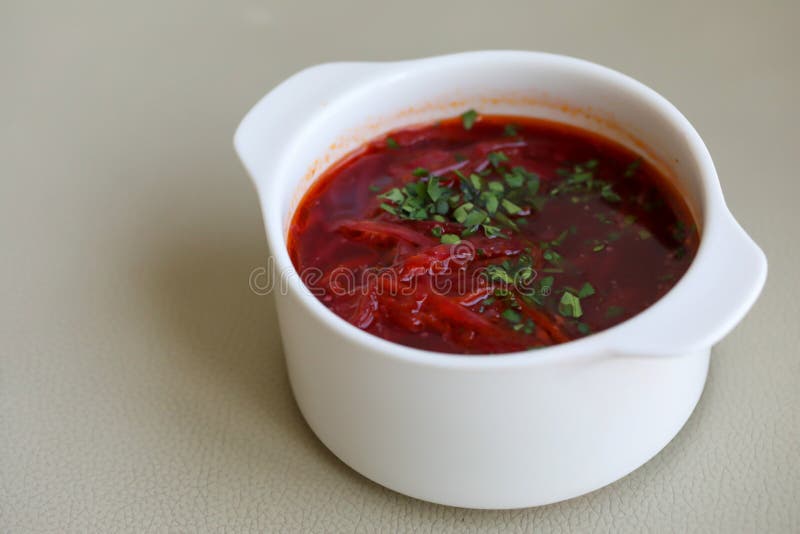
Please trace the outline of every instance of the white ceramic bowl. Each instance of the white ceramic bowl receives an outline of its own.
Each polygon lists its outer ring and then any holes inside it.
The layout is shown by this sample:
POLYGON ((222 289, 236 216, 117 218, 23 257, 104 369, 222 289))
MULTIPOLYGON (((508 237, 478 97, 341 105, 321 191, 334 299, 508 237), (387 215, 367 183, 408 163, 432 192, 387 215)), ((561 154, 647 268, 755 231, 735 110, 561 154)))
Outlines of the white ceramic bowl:
POLYGON ((676 108, 648 87, 613 70, 578 59, 535 52, 495 51, 467 53, 392 63, 336 63, 307 68, 276 87, 249 112, 236 132, 235 147, 257 188, 263 212, 269 249, 285 286, 276 291, 276 303, 291 384, 299 406, 310 427, 335 455, 366 477, 399 492, 436 503, 472 508, 511 508, 541 505, 581 495, 617 480, 646 462, 675 436, 695 407, 706 380, 710 349, 740 321, 759 294, 766 277, 766 257, 738 225, 726 207, 712 160, 697 132, 676 108), (303 193, 328 165, 369 138, 397 127, 455 115, 471 107, 483 112, 544 117, 598 131, 622 143, 674 175, 700 226, 701 244, 689 271, 665 297, 643 312, 617 326, 582 339, 545 349, 494 356, 462 356, 429 352, 395 344, 359 330, 331 312, 306 289, 293 268, 285 246, 289 220, 303 193))

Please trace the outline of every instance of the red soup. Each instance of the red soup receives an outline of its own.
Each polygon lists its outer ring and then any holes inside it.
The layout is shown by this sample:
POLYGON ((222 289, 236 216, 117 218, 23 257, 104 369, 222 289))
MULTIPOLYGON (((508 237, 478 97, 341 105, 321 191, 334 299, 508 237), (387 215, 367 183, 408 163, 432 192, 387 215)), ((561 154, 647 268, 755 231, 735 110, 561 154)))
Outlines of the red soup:
POLYGON ((481 116, 470 109, 462 117, 398 131, 372 141, 331 168, 305 194, 290 225, 288 245, 291 259, 310 291, 333 312, 360 329, 396 343, 439 352, 474 354, 510 352, 555 345, 606 329, 644 310, 665 294, 686 271, 698 247, 698 233, 686 205, 666 177, 625 148, 601 136, 563 124, 519 117, 481 116))

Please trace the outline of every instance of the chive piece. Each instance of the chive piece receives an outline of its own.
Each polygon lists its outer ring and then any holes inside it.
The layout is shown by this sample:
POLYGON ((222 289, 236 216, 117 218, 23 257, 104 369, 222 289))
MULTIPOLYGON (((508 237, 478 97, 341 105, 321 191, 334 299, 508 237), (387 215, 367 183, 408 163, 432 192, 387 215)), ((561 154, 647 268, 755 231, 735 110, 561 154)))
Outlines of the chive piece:
POLYGON ((503 207, 509 214, 513 215, 518 213, 523 209, 514 203, 507 199, 503 199, 501 203, 503 207))
POLYGON ((598 252, 603 250, 606 246, 606 244, 604 243, 597 243, 592 249, 593 252, 598 252))
POLYGON ((447 221, 446 218, 439 214, 435 214, 432 218, 434 221, 441 222, 445 222, 447 221))
POLYGON ((502 152, 498 151, 499 152, 491 152, 486 156, 491 165, 496 168, 500 166, 502 162, 507 162, 509 158, 502 152))
POLYGON ((586 335, 590 334, 591 333, 591 329, 588 324, 579 321, 578 326, 578 330, 581 334, 586 335))
POLYGON ((508 321, 512 323, 519 323, 521 319, 520 314, 516 311, 510 308, 508 308, 501 313, 502 317, 508 321))
POLYGON ((621 316, 624 312, 624 308, 620 306, 613 305, 608 307, 606 311, 605 318, 615 318, 621 316))
POLYGON ((637 159, 629 164, 626 169, 624 173, 624 177, 633 177, 636 172, 641 164, 641 159, 637 159))
POLYGON ((558 306, 558 310, 560 314, 566 317, 578 318, 582 316, 583 314, 580 301, 580 298, 567 291, 563 293, 563 294, 558 306))
POLYGON ((560 246, 569 234, 571 232, 568 230, 563 230, 559 235, 559 236, 550 242, 550 245, 555 247, 560 246))
POLYGON ((412 175, 416 176, 417 177, 424 177, 429 175, 429 171, 426 169, 422 167, 418 167, 412 171, 412 175))
POLYGON ((543 254, 543 258, 549 262, 555 264, 559 264, 561 260, 561 256, 554 250, 550 249, 546 249, 543 254))
POLYGON ((570 177, 569 181, 574 184, 581 183, 588 181, 593 178, 594 173, 586 171, 588 172, 579 172, 574 174, 570 177))
POLYGON ((394 188, 389 191, 379 196, 379 198, 383 198, 391 201, 398 204, 402 202, 405 197, 402 191, 398 188, 394 188))
POLYGON ((513 284, 514 280, 504 268, 500 265, 493 264, 486 267, 486 271, 485 272, 490 281, 498 281, 503 282, 507 284, 513 284))
POLYGON ((578 293, 578 297, 585 298, 595 294, 595 289, 590 283, 586 282, 581 288, 578 293))
POLYGON ((381 189, 381 187, 375 184, 371 184, 369 187, 369 190, 374 193, 376 193, 380 191, 381 189))
POLYGON ((462 223, 466 220, 468 214, 473 207, 473 203, 466 203, 456 208, 453 213, 453 217, 455 218, 457 222, 462 223))
POLYGON ((389 213, 394 215, 398 215, 397 210, 392 206, 386 203, 381 203, 380 206, 381 208, 389 213))
POLYGON ((622 199, 617 193, 613 191, 611 184, 605 184, 601 190, 601 194, 602 198, 610 202, 618 202, 622 199))
POLYGON ((540 180, 538 175, 534 174, 529 178, 527 185, 528 190, 531 195, 535 195, 538 193, 540 186, 540 180))
POLYGON ((499 227, 487 224, 483 224, 482 226, 484 230, 486 236, 490 238, 497 237, 506 238, 507 236, 501 232, 503 231, 499 227))
POLYGON ((385 141, 386 142, 386 146, 390 149, 398 149, 399 145, 395 139, 391 137, 387 137, 385 141))
POLYGON ((476 190, 480 191, 482 188, 483 184, 483 180, 481 176, 477 174, 473 173, 469 177, 471 184, 476 190))
POLYGON ((466 130, 470 130, 475 123, 478 117, 478 113, 474 109, 470 109, 462 114, 461 117, 463 128, 466 130))
POLYGON ((547 296, 551 293, 554 280, 554 276, 546 276, 541 279, 539 283, 539 295, 543 296, 547 296))
POLYGON ((504 128, 504 135, 510 137, 516 136, 518 134, 518 130, 516 126, 513 124, 507 124, 504 128))
MULTIPOLYGON (((519 228, 517 224, 500 211, 495 214, 495 219, 504 225, 510 228, 515 231, 519 231, 519 228)), ((521 222, 525 219, 520 219, 521 222)))
POLYGON ((503 193, 505 189, 502 183, 498 181, 492 181, 487 184, 489 190, 495 193, 503 193))
POLYGON ((462 224, 468 227, 476 226, 484 222, 486 215, 483 211, 477 209, 470 212, 466 217, 462 224))
POLYGON ((442 234, 440 240, 442 244, 451 244, 453 245, 458 244, 462 241, 459 236, 454 234, 442 234))
POLYGON ((431 200, 435 202, 442 196, 443 190, 440 186, 438 177, 434 176, 428 180, 426 191, 431 200))
POLYGON ((494 214, 497 210, 499 203, 497 196, 493 195, 487 195, 486 198, 485 205, 487 210, 490 214, 494 214))
POLYGON ((522 186, 524 182, 525 178, 523 175, 515 171, 516 172, 508 173, 504 174, 504 179, 508 185, 512 188, 518 188, 522 186))
POLYGON ((641 240, 645 240, 650 238, 652 234, 647 230, 645 229, 641 229, 638 233, 639 237, 641 240))
POLYGON ((516 274, 522 281, 526 281, 530 279, 533 275, 533 269, 529 266, 524 266, 517 270, 516 274))

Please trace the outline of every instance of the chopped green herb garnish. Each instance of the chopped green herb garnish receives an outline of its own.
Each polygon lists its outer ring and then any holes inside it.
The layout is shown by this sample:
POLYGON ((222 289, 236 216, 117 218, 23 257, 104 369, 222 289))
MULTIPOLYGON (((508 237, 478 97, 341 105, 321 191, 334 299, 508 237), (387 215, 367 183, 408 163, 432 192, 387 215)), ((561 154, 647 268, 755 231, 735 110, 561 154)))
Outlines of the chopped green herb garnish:
POLYGON ((582 316, 583 314, 579 297, 567 291, 563 293, 558 308, 560 314, 566 317, 578 318, 582 316))
POLYGON ((508 321, 512 323, 519 323, 521 319, 520 314, 516 311, 512 309, 508 308, 501 313, 502 317, 508 321))
POLYGON ((641 164, 641 159, 637 159, 628 165, 624 173, 624 177, 632 177, 636 172, 640 166, 641 164))
MULTIPOLYGON (((483 193, 481 196, 484 201, 485 206, 489 214, 494 214, 497 210, 499 206, 499 202, 497 197, 495 194, 483 193)), ((496 183, 495 181, 491 183, 496 183)))
POLYGON ((645 240, 650 238, 652 235, 649 231, 645 229, 641 229, 640 231, 639 229, 638 235, 641 240, 645 240))
POLYGON ((381 203, 380 205, 381 209, 382 209, 393 215, 397 215, 398 214, 396 209, 392 206, 386 203, 381 203))
POLYGON ((510 159, 502 152, 498 151, 499 152, 491 152, 486 156, 491 165, 496 168, 500 166, 504 162, 506 162, 510 159))
POLYGON ((569 234, 570 232, 569 230, 565 230, 560 233, 558 237, 557 237, 551 241, 550 241, 549 245, 555 247, 560 246, 569 234))
POLYGON ((591 329, 589 325, 585 323, 581 322, 579 322, 577 326, 579 332, 584 335, 589 335, 587 334, 591 333, 591 329))
POLYGON ((439 180, 437 176, 432 176, 429 180, 427 184, 427 193, 431 200, 435 202, 440 199, 444 190, 439 184, 439 180))
POLYGON ((489 191, 496 193, 504 193, 505 189, 502 183, 498 181, 492 181, 487 184, 489 191))
POLYGON ((515 222, 510 219, 504 214, 498 211, 495 215, 495 219, 501 223, 505 226, 515 231, 519 231, 519 228, 515 222))
POLYGON ((504 135, 510 137, 516 136, 518 133, 518 127, 513 124, 507 124, 504 128, 504 135))
POLYGON ((677 241, 682 241, 686 238, 688 233, 685 223, 681 220, 677 220, 674 229, 672 230, 672 234, 673 238, 677 241))
POLYGON ((617 193, 613 191, 611 184, 607 184, 602 187, 601 192, 601 197, 610 202, 618 202, 622 199, 617 193))
POLYGON ((487 218, 486 213, 478 209, 476 209, 468 213, 462 224, 468 227, 476 226, 484 222, 487 218))
POLYGON ((581 288, 578 292, 578 297, 585 298, 595 294, 595 289, 590 283, 586 282, 581 288))
POLYGON ((458 244, 462 241, 459 236, 454 234, 442 234, 440 240, 442 244, 449 244, 453 245, 458 244))
POLYGON ((500 265, 493 264, 486 267, 486 274, 490 281, 494 282, 497 281, 502 282, 508 284, 512 284, 514 281, 510 274, 500 265))
POLYGON ((561 260, 561 256, 554 250, 549 248, 543 252, 543 258, 549 262, 558 265, 561 260))
POLYGON ((521 207, 515 204, 509 200, 504 198, 501 202, 503 207, 509 214, 513 215, 519 213, 522 209, 521 207))
POLYGON ((387 137, 385 143, 386 141, 386 146, 391 149, 398 149, 399 145, 394 138, 390 137, 387 137))
POLYGON ((418 167, 412 171, 412 175, 416 176, 417 177, 424 177, 429 175, 429 171, 426 169, 422 167, 418 167))
POLYGON ((389 191, 379 196, 380 197, 391 201, 395 203, 401 203, 404 199, 404 193, 397 188, 394 188, 389 191))
POLYGON ((496 237, 503 237, 503 238, 507 237, 502 231, 499 227, 491 225, 483 224, 482 226, 484 230, 486 236, 491 238, 496 237))
POLYGON ((613 305, 608 307, 605 314, 606 318, 615 318, 621 316, 624 312, 624 308, 620 306, 613 305))
POLYGON ((478 113, 474 109, 470 109, 461 115, 462 124, 465 130, 470 130, 475 123, 478 117, 478 113))
POLYGON ((524 183, 524 176, 518 173, 514 172, 515 173, 505 173, 504 178, 505 182, 512 188, 517 188, 521 187, 524 183))
POLYGON ((483 184, 483 180, 481 176, 477 174, 473 173, 469 177, 471 185, 479 192, 482 188, 483 184))
POLYGON ((441 237, 443 234, 443 228, 439 226, 436 226, 431 229, 431 234, 436 237, 441 237))
POLYGON ((453 216, 457 222, 462 223, 466 220, 468 213, 473 209, 474 205, 469 202, 467 202, 455 209, 453 213, 453 216))

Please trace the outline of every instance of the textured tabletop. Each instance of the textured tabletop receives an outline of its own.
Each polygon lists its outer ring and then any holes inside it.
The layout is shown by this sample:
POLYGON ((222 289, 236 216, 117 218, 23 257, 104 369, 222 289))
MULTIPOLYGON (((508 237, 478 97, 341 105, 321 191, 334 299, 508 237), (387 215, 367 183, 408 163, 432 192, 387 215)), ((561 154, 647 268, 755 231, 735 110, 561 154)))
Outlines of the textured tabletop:
POLYGON ((223 2, 5 2, 0 3, 0 439, 0 532, 294 531, 318 532, 577 531, 644 531, 800 532, 800 407, 799 311, 800 209, 798 84, 800 73, 797 2, 743 4, 598 2, 536 5, 532 2, 286 2, 247 0, 223 2), (499 512, 456 509, 421 502, 379 487, 343 465, 315 439, 297 411, 288 385, 272 300, 249 292, 247 275, 266 261, 263 229, 256 196, 232 150, 232 134, 241 116, 269 88, 302 67, 329 60, 405 58, 481 48, 539 49, 579 56, 611 66, 646 82, 675 103, 696 126, 714 156, 730 209, 768 255, 771 272, 763 295, 745 321, 714 349, 708 385, 688 425, 658 456, 623 480, 581 498, 541 508, 499 512))

